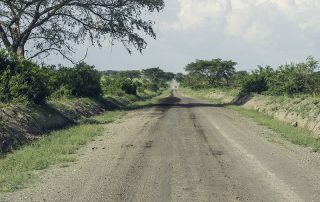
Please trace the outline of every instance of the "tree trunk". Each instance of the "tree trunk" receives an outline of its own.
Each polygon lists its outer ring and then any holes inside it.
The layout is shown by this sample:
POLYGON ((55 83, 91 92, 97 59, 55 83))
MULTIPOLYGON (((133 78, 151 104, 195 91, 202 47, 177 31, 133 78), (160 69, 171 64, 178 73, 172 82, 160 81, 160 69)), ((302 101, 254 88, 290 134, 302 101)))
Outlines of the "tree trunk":
POLYGON ((24 46, 19 46, 16 51, 16 55, 17 54, 19 58, 24 58, 25 57, 25 53, 24 46))

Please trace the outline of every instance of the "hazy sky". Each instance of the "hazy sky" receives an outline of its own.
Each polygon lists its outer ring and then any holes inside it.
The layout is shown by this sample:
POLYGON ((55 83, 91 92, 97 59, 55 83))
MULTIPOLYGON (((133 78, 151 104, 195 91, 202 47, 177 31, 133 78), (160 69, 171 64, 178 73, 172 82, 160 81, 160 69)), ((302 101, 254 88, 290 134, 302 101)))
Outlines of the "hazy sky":
MULTIPOLYGON (((127 69, 139 69, 159 66, 166 71, 183 72, 185 65, 197 59, 210 59, 214 58, 231 59, 238 62, 237 69, 253 70, 257 65, 268 65, 277 66, 291 61, 296 62, 302 61, 310 55, 320 59, 320 0, 167 0, 165 10, 149 17, 156 20, 155 28, 157 35, 157 40, 148 39, 148 48, 141 54, 136 52, 131 55, 119 44, 112 47, 107 40, 104 48, 90 48, 86 62, 95 65, 99 70, 116 69, 120 70, 127 69)), ((57 56, 53 56, 48 59, 48 63, 68 63, 57 56)), ((84 49, 79 48, 79 59, 83 53, 84 49)))

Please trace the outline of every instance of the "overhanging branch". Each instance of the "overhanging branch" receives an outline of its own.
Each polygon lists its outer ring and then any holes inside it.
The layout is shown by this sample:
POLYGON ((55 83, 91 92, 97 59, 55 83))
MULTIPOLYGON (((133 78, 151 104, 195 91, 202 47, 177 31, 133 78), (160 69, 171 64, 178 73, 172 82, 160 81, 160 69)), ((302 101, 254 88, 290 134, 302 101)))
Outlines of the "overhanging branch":
POLYGON ((0 22, 0 36, 3 43, 6 48, 9 49, 11 48, 11 44, 7 36, 5 31, 2 26, 0 22))

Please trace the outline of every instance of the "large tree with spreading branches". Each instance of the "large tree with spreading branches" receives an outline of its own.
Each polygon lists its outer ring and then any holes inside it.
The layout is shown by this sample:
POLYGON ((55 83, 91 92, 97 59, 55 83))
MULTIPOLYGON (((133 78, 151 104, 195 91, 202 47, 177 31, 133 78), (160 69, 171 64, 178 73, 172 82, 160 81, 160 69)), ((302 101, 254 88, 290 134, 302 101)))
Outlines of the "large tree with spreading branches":
POLYGON ((0 0, 0 47, 16 53, 18 56, 32 58, 40 56, 48 56, 51 52, 56 52, 69 59, 74 50, 74 45, 83 44, 90 40, 90 45, 102 46, 103 40, 109 39, 111 43, 118 41, 122 42, 125 47, 130 53, 133 48, 142 51, 146 46, 146 40, 140 35, 144 33, 154 38, 156 35, 153 29, 154 22, 144 18, 144 12, 153 12, 162 10, 164 6, 163 0, 0 0))

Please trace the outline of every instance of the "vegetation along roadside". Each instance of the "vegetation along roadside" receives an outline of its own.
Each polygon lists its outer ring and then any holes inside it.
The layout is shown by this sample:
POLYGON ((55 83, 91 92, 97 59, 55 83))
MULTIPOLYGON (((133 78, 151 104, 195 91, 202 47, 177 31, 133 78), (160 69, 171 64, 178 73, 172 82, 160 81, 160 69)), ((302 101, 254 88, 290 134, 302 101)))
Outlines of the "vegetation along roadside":
POLYGON ((298 64, 291 63, 275 68, 269 66, 263 67, 259 66, 258 69, 251 72, 241 71, 236 71, 234 67, 236 63, 232 61, 226 61, 219 59, 210 60, 210 61, 199 60, 186 66, 187 75, 177 75, 176 79, 180 82, 181 90, 183 94, 217 103, 230 109, 235 110, 247 117, 251 118, 261 125, 264 125, 278 133, 279 135, 292 143, 309 147, 314 151, 318 151, 320 147, 320 143, 319 139, 320 131, 319 123, 320 117, 319 105, 320 101, 319 89, 320 83, 318 61, 309 56, 306 61, 298 64))
MULTIPOLYGON (((76 151, 91 141, 95 139, 95 137, 103 135, 104 131, 104 125, 120 119, 126 115, 126 110, 116 110, 114 111, 107 111, 100 115, 79 120, 77 124, 69 128, 52 132, 45 135, 41 139, 34 141, 30 144, 24 146, 18 150, 3 155, 0 161, 0 192, 9 192, 21 188, 34 181, 37 176, 34 171, 46 169, 50 166, 58 164, 58 165, 67 166, 77 159, 76 151)), ((147 101, 133 103, 126 109, 131 109, 131 106, 137 106, 141 107, 159 103, 161 99, 169 95, 169 90, 165 90, 159 95, 147 101)))
POLYGON ((168 83, 174 77, 173 73, 165 72, 159 68, 151 68, 142 70, 122 71, 109 71, 99 72, 95 67, 82 62, 72 67, 39 65, 30 60, 19 58, 15 55, 4 51, 0 51, 0 80, 1 84, 0 91, 0 171, 0 191, 12 191, 23 186, 35 177, 34 171, 44 169, 51 165, 71 162, 76 160, 75 152, 95 137, 103 134, 103 124, 113 121, 125 115, 125 111, 118 111, 154 104, 160 99, 169 94, 168 83))

